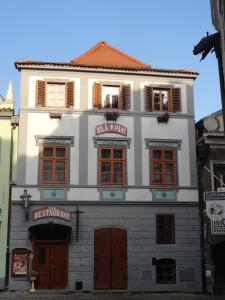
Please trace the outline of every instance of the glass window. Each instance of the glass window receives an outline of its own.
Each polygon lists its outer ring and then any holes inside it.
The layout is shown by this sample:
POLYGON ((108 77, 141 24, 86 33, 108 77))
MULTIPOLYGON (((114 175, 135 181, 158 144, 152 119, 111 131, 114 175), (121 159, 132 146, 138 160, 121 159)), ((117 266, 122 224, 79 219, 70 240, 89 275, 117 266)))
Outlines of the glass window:
POLYGON ((66 183, 67 179, 67 149, 66 147, 56 146, 51 146, 46 147, 44 146, 42 151, 41 158, 41 183, 44 184, 49 184, 66 183))
POLYGON ((47 106, 56 107, 65 107, 65 84, 63 83, 47 83, 47 106))
POLYGON ((213 169, 214 175, 217 177, 214 177, 214 188, 216 192, 217 190, 217 189, 221 187, 225 187, 225 165, 223 164, 214 164, 213 169))
POLYGON ((156 282, 159 284, 165 284, 176 283, 176 264, 175 260, 171 259, 158 259, 156 265, 156 282))
POLYGON ((176 163, 175 150, 173 149, 151 149, 152 153, 150 166, 151 174, 151 184, 164 185, 175 185, 176 183, 176 163))
POLYGON ((174 215, 156 215, 156 240, 157 244, 174 244, 175 242, 175 220, 174 215))
POLYGON ((153 106, 155 111, 169 111, 169 90, 157 89, 153 89, 153 106))
POLYGON ((124 153, 124 149, 122 147, 121 149, 115 148, 103 148, 105 149, 100 149, 99 168, 100 174, 99 176, 100 180, 100 184, 106 184, 111 185, 116 184, 120 185, 125 183, 124 165, 125 163, 124 153))
POLYGON ((102 88, 102 107, 105 108, 113 108, 117 109, 118 107, 119 99, 120 87, 118 86, 109 86, 103 85, 102 88))

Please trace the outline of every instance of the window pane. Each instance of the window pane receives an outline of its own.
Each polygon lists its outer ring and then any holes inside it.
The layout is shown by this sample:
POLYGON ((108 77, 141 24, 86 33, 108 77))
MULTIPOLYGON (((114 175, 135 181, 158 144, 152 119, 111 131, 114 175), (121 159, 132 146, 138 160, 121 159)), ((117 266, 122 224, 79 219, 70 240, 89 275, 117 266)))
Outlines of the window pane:
POLYGON ((118 108, 118 106, 119 92, 120 88, 116 86, 103 86, 102 89, 102 104, 104 108, 118 108))
POLYGON ((46 260, 46 247, 40 247, 38 248, 39 252, 38 263, 41 264, 45 264, 46 260))
POLYGON ((116 172, 122 172, 123 166, 123 164, 118 162, 117 162, 115 163, 114 163, 113 167, 113 171, 116 172))
POLYGON ((65 175, 64 171, 62 172, 56 172, 55 181, 58 182, 64 182, 65 180, 65 175))
POLYGON ((165 150, 167 151, 164 151, 164 159, 167 160, 173 160, 173 151, 169 150, 165 150))
POLYGON ((52 171, 53 167, 53 164, 51 160, 44 160, 43 163, 43 170, 46 171, 52 171))
POLYGON ((172 184, 173 182, 173 175, 166 175, 165 178, 165 184, 172 184))
POLYGON ((65 84, 59 84, 49 83, 47 86, 47 102, 48 106, 65 106, 65 84))
POLYGON ((164 111, 168 111, 168 91, 161 91, 162 103, 162 110, 164 111))
POLYGON ((101 152, 101 157, 104 158, 110 158, 110 153, 111 153, 110 149, 102 149, 101 152))
POLYGON ((153 159, 161 159, 162 157, 162 151, 160 150, 153 150, 153 159))
POLYGON ((59 171, 64 171, 65 169, 65 162, 63 161, 56 161, 56 172, 59 171))
POLYGON ((172 164, 167 164, 169 163, 165 164, 165 173, 173 173, 174 171, 174 165, 172 164))
POLYGON ((56 157, 65 157, 66 155, 66 149, 64 148, 56 148, 56 157))
POLYGON ((154 110, 159 111, 160 109, 160 95, 159 91, 155 90, 154 92, 153 90, 154 104, 154 110))
POLYGON ((53 155, 53 148, 49 148, 45 147, 43 152, 43 156, 48 157, 52 157, 53 155))
POLYGON ((158 163, 154 163, 153 168, 153 172, 156 173, 161 173, 162 171, 162 165, 158 163))
POLYGON ((118 108, 118 95, 112 95, 112 108, 118 108))
POLYGON ((123 150, 121 149, 115 149, 113 152, 113 157, 117 159, 122 159, 123 157, 123 150))
POLYGON ((154 174, 153 177, 153 182, 156 183, 162 183, 162 175, 158 174, 154 174))
POLYGON ((101 171, 104 172, 110 172, 110 163, 106 162, 102 163, 102 166, 101 171))
POLYGON ((114 183, 121 183, 122 181, 122 174, 118 173, 116 173, 115 175, 114 173, 113 179, 114 183))
POLYGON ((101 182, 104 183, 109 183, 110 181, 110 174, 108 173, 102 173, 101 176, 101 182))

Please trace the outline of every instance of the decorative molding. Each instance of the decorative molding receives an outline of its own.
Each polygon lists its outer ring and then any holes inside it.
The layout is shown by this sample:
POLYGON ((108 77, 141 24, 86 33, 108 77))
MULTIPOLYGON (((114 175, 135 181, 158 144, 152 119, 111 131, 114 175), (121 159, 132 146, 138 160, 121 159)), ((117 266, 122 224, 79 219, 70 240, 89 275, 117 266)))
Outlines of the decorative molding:
POLYGON ((93 137, 94 143, 94 147, 106 146, 109 147, 123 146, 129 148, 130 148, 131 138, 99 138, 93 137))
POLYGON ((35 135, 36 144, 37 146, 42 145, 65 145, 74 146, 74 137, 72 136, 45 136, 35 135))
POLYGON ((145 140, 146 148, 158 147, 165 148, 163 147, 177 148, 179 151, 181 147, 181 140, 171 139, 156 139, 146 138, 145 140))

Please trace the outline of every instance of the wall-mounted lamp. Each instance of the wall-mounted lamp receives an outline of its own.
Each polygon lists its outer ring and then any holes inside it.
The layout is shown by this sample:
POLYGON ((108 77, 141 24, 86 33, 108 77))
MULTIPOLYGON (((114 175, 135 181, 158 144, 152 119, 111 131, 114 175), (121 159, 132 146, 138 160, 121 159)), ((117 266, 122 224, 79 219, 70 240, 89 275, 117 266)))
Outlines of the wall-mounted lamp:
POLYGON ((29 220, 29 208, 31 197, 31 195, 27 193, 27 189, 25 187, 23 194, 20 196, 22 204, 24 207, 26 211, 26 220, 29 220))

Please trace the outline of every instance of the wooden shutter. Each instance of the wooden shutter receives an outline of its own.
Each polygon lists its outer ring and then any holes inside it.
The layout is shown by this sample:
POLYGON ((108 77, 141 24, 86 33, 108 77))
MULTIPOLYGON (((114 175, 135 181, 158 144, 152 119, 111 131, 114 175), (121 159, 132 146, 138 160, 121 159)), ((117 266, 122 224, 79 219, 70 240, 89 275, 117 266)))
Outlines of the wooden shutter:
POLYGON ((180 88, 172 88, 172 108, 173 112, 181 112, 181 92, 180 88))
POLYGON ((66 83, 66 107, 69 108, 73 108, 74 104, 75 87, 75 83, 74 81, 70 81, 66 83))
POLYGON ((102 87, 100 83, 94 83, 93 86, 93 107, 100 108, 102 107, 102 87))
POLYGON ((41 107, 45 107, 46 105, 46 81, 38 80, 37 79, 36 88, 36 102, 37 106, 41 107))
POLYGON ((153 111, 153 91, 152 87, 146 85, 144 88, 144 92, 145 104, 145 111, 153 111))
POLYGON ((129 110, 131 106, 131 87, 128 83, 127 85, 122 85, 122 109, 125 110, 129 110))

